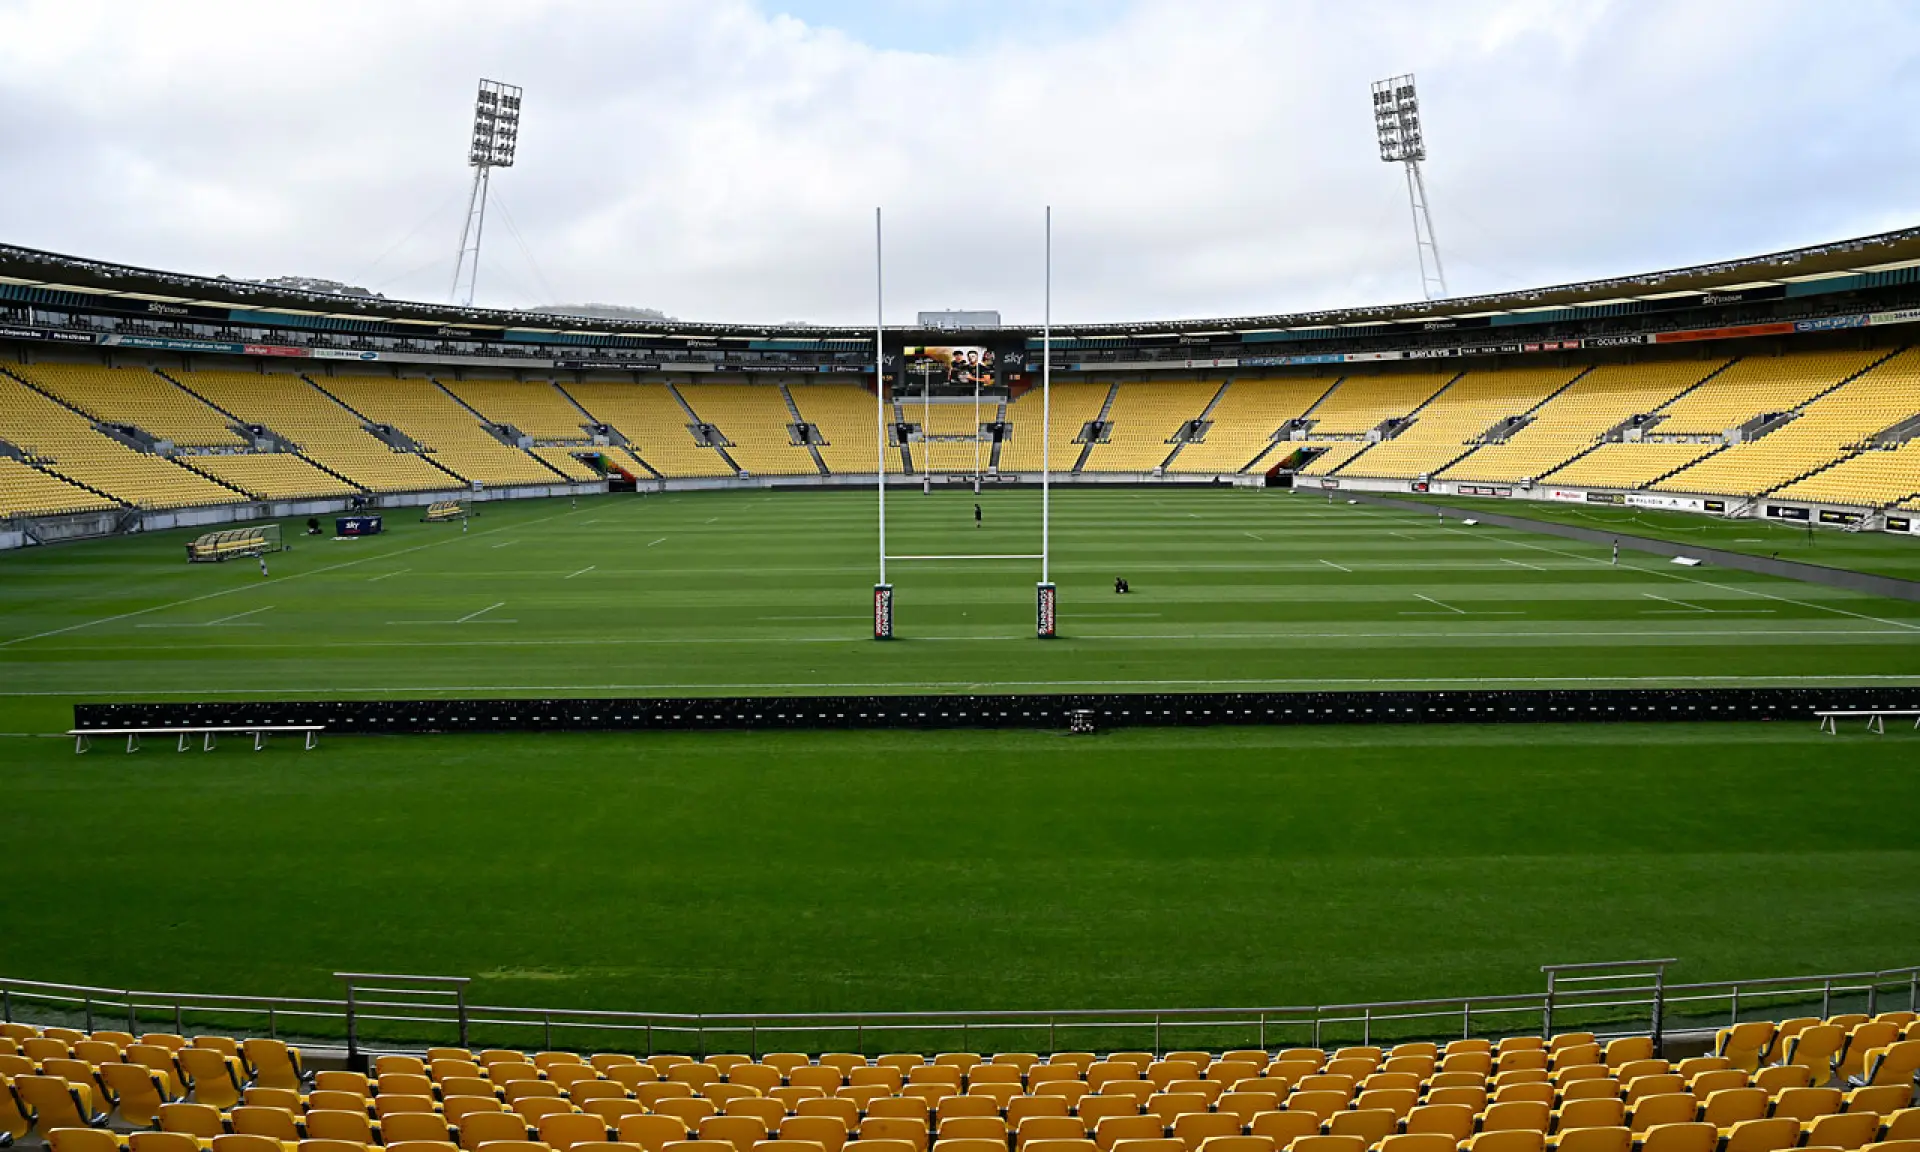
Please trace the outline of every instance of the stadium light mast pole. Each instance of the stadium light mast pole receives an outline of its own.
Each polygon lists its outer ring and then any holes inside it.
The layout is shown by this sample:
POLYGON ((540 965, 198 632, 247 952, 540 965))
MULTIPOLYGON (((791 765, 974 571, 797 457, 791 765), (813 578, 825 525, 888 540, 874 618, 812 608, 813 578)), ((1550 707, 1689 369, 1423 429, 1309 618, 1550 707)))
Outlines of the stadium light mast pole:
POLYGON ((482 78, 479 82, 468 162, 475 171, 448 301, 471 307, 475 293, 491 170, 513 166, 517 144, 523 91, 520 87, 482 78), (467 278, 465 293, 461 299, 461 282, 463 271, 467 278))
POLYGON ((1373 107, 1381 161, 1404 165, 1424 298, 1431 301, 1449 295, 1434 231, 1420 163, 1427 157, 1413 73, 1375 82, 1372 86, 1373 107))

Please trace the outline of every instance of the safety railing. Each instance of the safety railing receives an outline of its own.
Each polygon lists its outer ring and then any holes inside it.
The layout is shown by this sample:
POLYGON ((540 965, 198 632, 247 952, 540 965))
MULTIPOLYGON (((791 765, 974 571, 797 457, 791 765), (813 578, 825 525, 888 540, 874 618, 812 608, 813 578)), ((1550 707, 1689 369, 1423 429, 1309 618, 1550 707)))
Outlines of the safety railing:
POLYGON ((615 1051, 692 1053, 798 1051, 1151 1049, 1354 1044, 1589 1031, 1601 1037, 1650 1034, 1656 1039, 1744 1020, 1920 1008, 1920 967, 1682 984, 1667 979, 1672 959, 1544 967, 1546 990, 1529 993, 1272 1007, 899 1012, 759 1013, 670 1013, 474 1004, 466 977, 339 973, 345 994, 335 998, 155 992, 0 978, 0 1018, 79 1026, 268 1036, 345 1047, 350 1054, 415 1050, 434 1044, 615 1051))

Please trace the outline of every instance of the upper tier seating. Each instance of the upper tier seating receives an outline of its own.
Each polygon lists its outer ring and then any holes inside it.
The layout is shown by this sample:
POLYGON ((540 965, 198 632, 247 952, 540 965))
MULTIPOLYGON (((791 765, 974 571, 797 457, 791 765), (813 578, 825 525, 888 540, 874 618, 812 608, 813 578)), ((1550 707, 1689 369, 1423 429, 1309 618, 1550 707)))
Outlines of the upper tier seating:
POLYGON ((1920 412, 1920 354, 1909 348, 1840 387, 1804 405, 1798 418, 1764 437, 1727 448, 1659 483, 1658 488, 1674 491, 1755 496, 1806 475, 1842 456, 1849 447, 1920 412))
POLYGON ((21 516, 46 516, 106 510, 120 506, 113 501, 17 460, 0 456, 0 519, 21 516))
POLYGON ((1412 426, 1395 438, 1375 445, 1342 472, 1384 478, 1409 479, 1432 474, 1470 450, 1472 440, 1506 417, 1523 415, 1579 374, 1576 368, 1490 370, 1468 373, 1453 381, 1421 409, 1412 426))
POLYGON ((336 376, 316 379, 315 383, 359 414, 376 423, 391 425, 427 450, 435 463, 467 481, 479 481, 490 487, 551 484, 561 479, 554 471, 523 450, 506 445, 489 433, 475 416, 432 380, 382 377, 336 376))
POLYGON ((703 422, 715 425, 731 445, 726 452, 742 470, 755 475, 818 475, 819 470, 806 446, 795 444, 789 428, 795 420, 778 385, 694 384, 679 386, 682 397, 703 422))
POLYGON ((1051 387, 1050 412, 1043 412, 1042 388, 1032 388, 1008 405, 1007 415, 1011 438, 1001 446, 1000 472, 1005 473, 1035 472, 1043 468, 1043 446, 1045 466, 1055 473, 1072 472, 1084 446, 1076 442, 1087 422, 1097 419, 1109 393, 1108 384, 1077 382, 1055 382, 1051 387), (1043 424, 1050 424, 1051 437, 1043 436, 1043 424))
POLYGON ((1148 472, 1164 463, 1176 446, 1169 441, 1183 425, 1198 418, 1221 388, 1218 382, 1190 381, 1120 383, 1108 416, 1111 426, 1109 442, 1096 446, 1085 465, 1085 471, 1124 472, 1148 472))
POLYGON ((584 382, 563 385, 569 396, 592 416, 595 422, 609 424, 628 440, 638 457, 663 477, 726 477, 736 472, 715 449, 696 443, 688 426, 694 422, 667 385, 648 383, 584 382))
POLYGON ((1411 414, 1455 377, 1455 372, 1389 373, 1345 376, 1312 411, 1312 435, 1318 438, 1346 435, 1362 435, 1387 420, 1411 414))
POLYGON ((261 425, 296 446, 302 457, 375 493, 446 490, 465 486, 460 481, 416 454, 396 450, 364 429, 362 420, 301 377, 293 375, 208 371, 175 374, 182 384, 247 423, 261 425))
POLYGON ((163 457, 135 450, 94 429, 93 422, 10 377, 0 377, 0 439, 20 448, 45 469, 129 505, 157 509, 242 502, 248 497, 218 484, 163 457))
MULTIPOLYGON (((804 421, 815 425, 826 442, 818 450, 831 473, 874 475, 878 450, 878 420, 876 399, 869 389, 847 384, 802 384, 789 386, 789 392, 804 421)), ((901 472, 901 456, 896 448, 886 453, 887 472, 901 472)), ((993 419, 995 408, 984 408, 985 419, 993 419)))
POLYGON ((0 1026, 0 1128, 17 1141, 46 1140, 55 1152, 284 1152, 365 1152, 379 1143, 392 1152, 563 1152, 611 1144, 622 1152, 1227 1152, 1782 1152, 1797 1147, 1855 1150, 1920 1137, 1920 1110, 1913 1106, 1920 1037, 1910 1011, 1873 1017, 1746 1022, 1718 1031, 1712 1055, 1663 1059, 1645 1034, 1602 1040, 1589 1033, 1324 1048, 1026 1053, 841 1053, 686 1056, 443 1047, 374 1056, 367 1071, 307 1071, 299 1050, 273 1040, 0 1026))
POLYGON ((489 422, 510 425, 537 440, 589 444, 592 438, 585 426, 591 422, 557 385, 549 381, 441 380, 440 384, 489 422))
POLYGON ((1169 471, 1187 473, 1231 473, 1240 471, 1266 449, 1282 425, 1301 416, 1335 384, 1333 378, 1305 377, 1278 379, 1233 379, 1208 416, 1209 426, 1202 441, 1185 445, 1172 463, 1169 471))
POLYGON ((181 447, 224 447, 237 449, 250 446, 246 438, 234 431, 229 417, 150 369, 58 364, 37 364, 18 368, 17 374, 99 421, 131 426, 181 447))
POLYGON ((1721 434, 1758 415, 1798 408, 1817 393, 1864 369, 1885 353, 1868 351, 1822 351, 1744 357, 1661 410, 1665 418, 1652 429, 1660 435, 1721 434))
POLYGON ((1439 474, 1445 479, 1512 483, 1546 476, 1578 454, 1596 446, 1606 432, 1637 414, 1650 413, 1717 366, 1693 360, 1604 366, 1593 369, 1539 408, 1531 422, 1503 443, 1482 446, 1439 474))

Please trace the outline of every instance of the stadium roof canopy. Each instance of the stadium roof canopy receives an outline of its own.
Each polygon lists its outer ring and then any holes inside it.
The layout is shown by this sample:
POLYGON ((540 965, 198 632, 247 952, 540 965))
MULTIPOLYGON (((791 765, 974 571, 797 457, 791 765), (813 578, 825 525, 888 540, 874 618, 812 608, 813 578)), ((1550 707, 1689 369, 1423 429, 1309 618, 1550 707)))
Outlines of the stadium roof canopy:
MULTIPOLYGON (((1644 300, 1669 299, 1920 266, 1920 228, 1911 228, 1786 251, 1636 275, 1438 301, 1332 309, 1306 313, 1186 320, 1060 325, 1062 335, 1217 335, 1457 319, 1644 300)), ((146 301, 394 323, 559 333, 762 338, 792 337, 816 339, 867 335, 871 328, 631 321, 516 310, 478 308, 306 291, 240 280, 152 270, 0 244, 0 283, 146 301)), ((1037 332, 1030 326, 1008 326, 1007 331, 1037 332)))

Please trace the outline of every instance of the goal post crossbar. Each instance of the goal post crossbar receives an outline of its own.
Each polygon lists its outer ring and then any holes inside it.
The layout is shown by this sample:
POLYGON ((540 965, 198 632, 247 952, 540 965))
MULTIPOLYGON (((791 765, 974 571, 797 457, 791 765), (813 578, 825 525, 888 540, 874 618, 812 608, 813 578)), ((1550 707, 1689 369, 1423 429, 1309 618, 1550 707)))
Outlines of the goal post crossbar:
POLYGON ((936 561, 959 560, 1036 560, 1042 558, 1040 553, 1024 554, 953 554, 949 555, 915 554, 890 554, 886 558, 895 561, 936 561))

